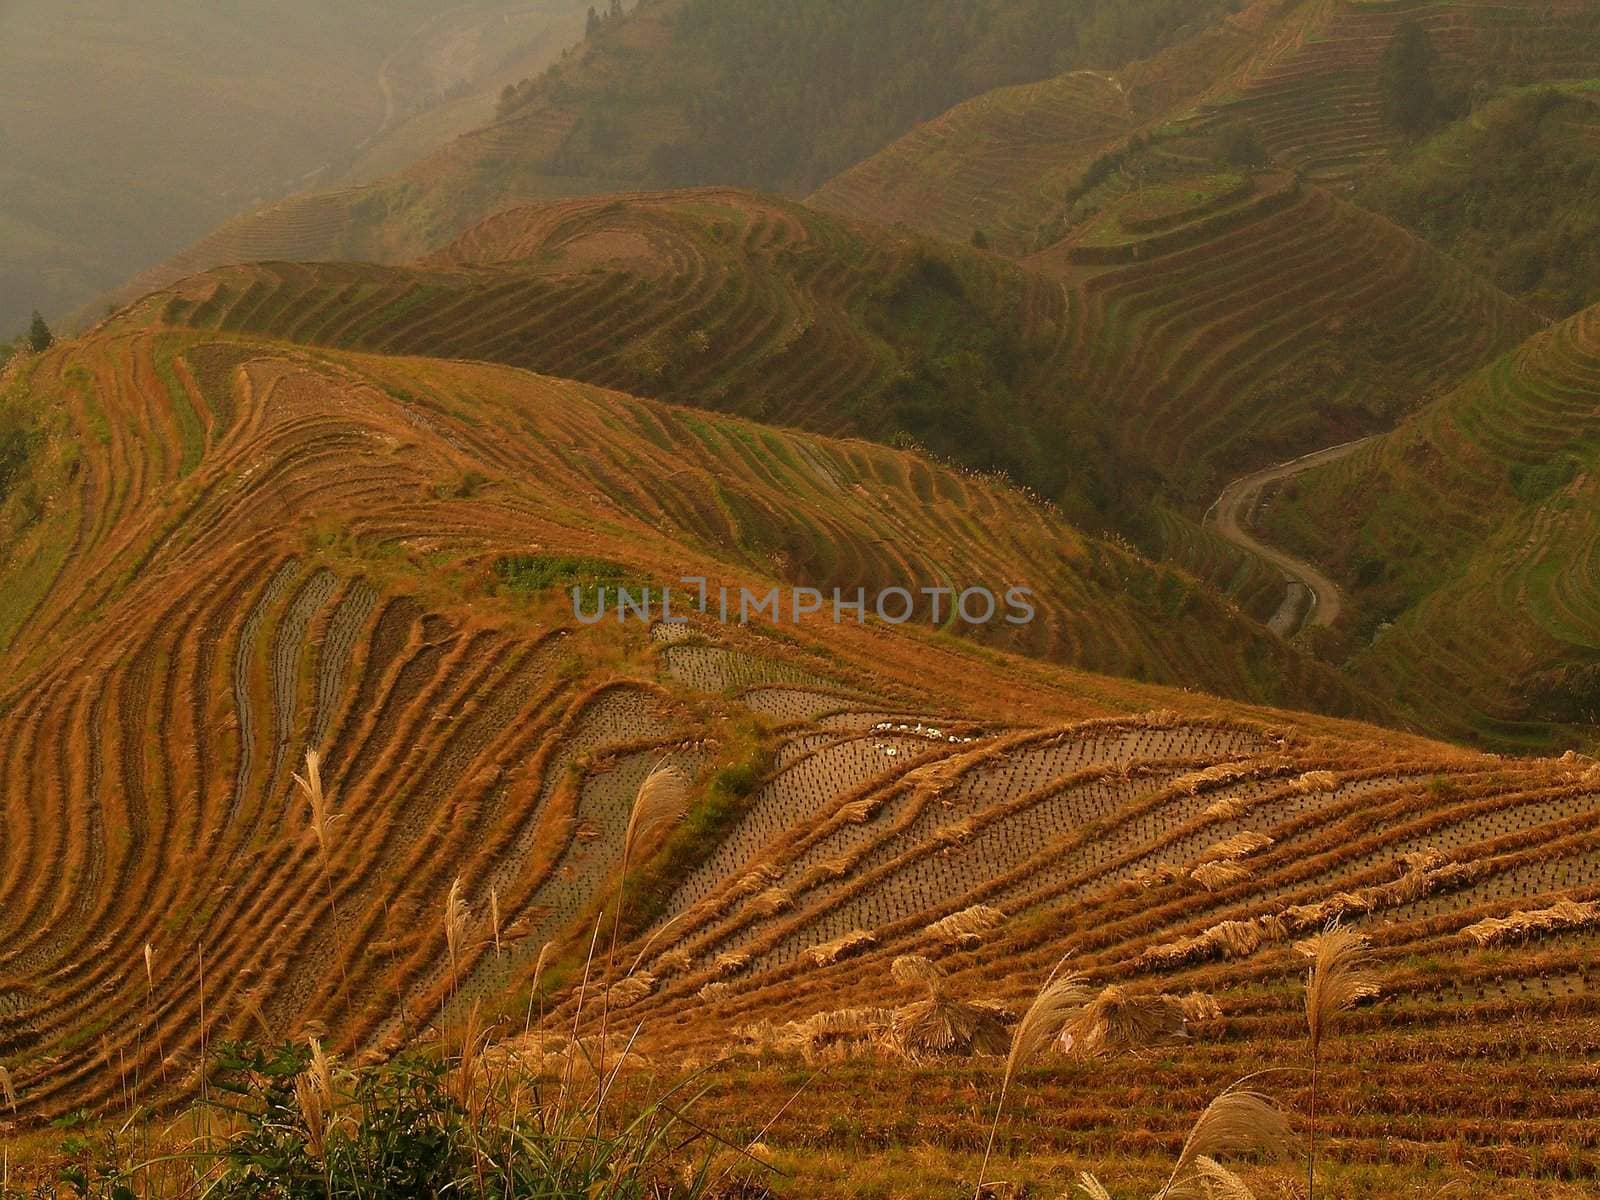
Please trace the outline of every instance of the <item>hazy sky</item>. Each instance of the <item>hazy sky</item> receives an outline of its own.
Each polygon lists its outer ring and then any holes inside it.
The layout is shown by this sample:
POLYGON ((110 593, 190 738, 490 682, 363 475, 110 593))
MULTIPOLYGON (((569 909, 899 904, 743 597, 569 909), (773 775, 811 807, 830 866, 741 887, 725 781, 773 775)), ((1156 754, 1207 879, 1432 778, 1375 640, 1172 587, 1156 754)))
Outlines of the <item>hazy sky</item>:
MULTIPOLYGON (((497 91, 497 71, 526 69, 516 58, 550 26, 570 21, 577 0, 239 0, 0 0, 0 335, 17 327, 34 306, 61 316, 191 242, 234 213, 315 182, 337 181, 375 139, 398 137, 410 117, 479 87, 497 91)), ((457 124, 482 119, 487 99, 464 109, 457 124)), ((434 136, 460 132, 446 121, 434 136)))

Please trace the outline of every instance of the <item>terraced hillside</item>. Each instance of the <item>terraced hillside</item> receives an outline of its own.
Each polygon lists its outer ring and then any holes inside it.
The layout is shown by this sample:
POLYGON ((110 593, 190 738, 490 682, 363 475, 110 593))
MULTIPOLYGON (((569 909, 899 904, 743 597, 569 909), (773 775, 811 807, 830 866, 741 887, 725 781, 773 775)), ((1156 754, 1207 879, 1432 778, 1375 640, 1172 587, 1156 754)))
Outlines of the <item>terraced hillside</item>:
POLYGON ((913 129, 882 150, 828 181, 807 202, 816 208, 859 219, 904 225, 961 243, 980 233, 1000 252, 1016 255, 1035 250, 1062 208, 1063 196, 1076 191, 1097 162, 1113 163, 1136 133, 1145 134, 1152 123, 1175 116, 1220 79, 1241 67, 1282 22, 1279 0, 1258 0, 1152 59, 1111 70, 1083 70, 978 96, 913 129))
MULTIPOLYGON (((843 622, 583 625, 557 588, 669 582, 685 572, 759 589, 781 580, 873 587, 1000 576, 1039 584, 1041 649, 1083 657, 1165 653, 1169 670, 1223 671, 1248 634, 1191 618, 1159 625, 1118 605, 1145 566, 1128 557, 1105 585, 1091 565, 1109 554, 1015 492, 881 447, 771 431, 499 367, 325 353, 222 336, 150 331, 129 321, 25 364, 7 400, 42 407, 27 470, 41 507, 25 522, 7 505, 0 743, 0 1050, 22 1122, 166 1099, 196 1088, 208 1045, 235 1036, 320 1034, 342 1054, 383 1056, 481 999, 522 1021, 540 948, 555 942, 545 1009, 556 1026, 615 871, 636 788, 663 758, 698 780, 687 824, 648 855, 645 921, 617 961, 640 964, 611 994, 630 1022, 647 1017, 650 1055, 702 1055, 742 1043, 782 1056, 780 1021, 884 1001, 888 958, 911 949, 932 956, 956 986, 1013 1005, 1066 948, 1098 984, 1211 994, 1192 1046, 1163 1061, 1160 1112, 1129 1114, 1124 1064, 1056 1077, 1076 1095, 1071 1122, 1025 1126, 1031 1145, 1098 1152, 1142 1172, 1188 1118, 1183 1102, 1296 1039, 1294 935, 1339 912, 1374 935, 1387 968, 1384 998, 1356 1022, 1397 1076, 1381 1100, 1359 1094, 1361 1059, 1339 1051, 1327 1101, 1336 1157, 1398 1170, 1453 1151, 1464 1110, 1486 1115, 1466 1132, 1480 1173, 1591 1177, 1590 1079, 1575 1069, 1518 1101, 1524 1121, 1491 1127, 1481 1101, 1585 1042, 1591 1008, 1588 924, 1554 924, 1551 942, 1507 950, 1486 918, 1596 897, 1594 764, 1498 761, 1377 729, 1064 670, 943 635, 843 622), (330 816, 314 826, 293 774, 315 749, 330 816)), ((824 1171, 865 1144, 923 1143, 934 1174, 972 1177, 971 1066, 925 1063, 932 1091, 918 1132, 876 1106, 865 1062, 843 1067, 763 1135, 824 1171)), ((742 1108, 712 1098, 731 1129, 767 1116, 761 1091, 723 1074, 742 1108)), ((874 1033, 889 1016, 858 1013, 805 1027, 874 1033)))
POLYGON ((1303 963, 1293 944, 1336 917, 1373 939, 1384 984, 1377 1002, 1360 1010, 1321 1083, 1334 1157, 1349 1165, 1336 1194, 1379 1197, 1460 1177, 1468 1194, 1565 1195, 1559 1180, 1593 1181, 1597 1144, 1581 1115, 1592 1102, 1595 922, 1600 870, 1594 764, 1512 763, 1419 745, 1359 746, 1226 721, 1196 723, 1172 714, 1141 720, 993 732, 956 749, 934 743, 827 800, 810 785, 832 752, 823 741, 781 763, 724 850, 675 892, 655 943, 643 936, 618 957, 625 966, 641 954, 626 1020, 654 1033, 646 1053, 688 1052, 699 1061, 727 1054, 710 1116, 780 1149, 779 1164, 839 1189, 912 1166, 875 1148, 893 1147, 950 1196, 974 1178, 984 1130, 971 1108, 992 1090, 997 1067, 923 1050, 913 1069, 918 1102, 914 1124, 897 1089, 882 1086, 896 1048, 916 1055, 911 1022, 928 991, 890 968, 902 954, 932 959, 943 1004, 987 1002, 1020 1013, 1063 954, 1128 1022, 1133 1054, 1057 1051, 1029 1081, 994 1178, 1058 1186, 1081 1164, 1118 1163, 1118 1178, 1158 1185, 1196 1112, 1232 1081, 1266 1067, 1261 1085, 1304 1108, 1303 963), (797 1077, 779 1067, 799 1057, 826 1070, 808 1086, 804 1104, 782 1109, 797 1077), (1494 1179, 1536 1178, 1525 1193, 1494 1179), (1554 915, 1502 922, 1511 912, 1554 915))
POLYGON ((590 907, 638 775, 666 753, 698 773, 750 740, 718 695, 757 682, 836 687, 892 714, 950 712, 925 673, 937 663, 954 691, 979 687, 987 723, 1037 711, 1036 686, 1065 717, 1152 708, 1166 693, 998 658, 987 642, 1144 674, 1250 689, 1338 686, 1182 579, 1084 538, 1016 491, 880 447, 777 433, 496 367, 323 356, 241 342, 130 330, 62 348, 34 364, 23 400, 59 409, 27 470, 40 507, 24 519, 6 498, 0 816, 7 850, 0 879, 0 1054, 35 1116, 190 1082, 200 1038, 325 1024, 347 1050, 391 1048, 436 1017, 447 985, 429 917, 459 873, 477 913, 496 895, 504 942, 533 949, 590 907), (818 615, 724 636, 759 649, 741 660, 700 644, 654 644, 644 622, 587 624, 597 586, 660 587, 688 573, 764 595, 776 583, 918 591, 917 633, 818 615), (1038 620, 970 638, 948 614, 936 633, 925 586, 1034 586, 1038 620), (307 750, 318 750, 338 820, 320 853, 291 778, 307 750), (203 1028, 194 983, 202 952, 211 986, 203 1028))
POLYGON ((1251 129, 1266 162, 1320 184, 1340 185, 1387 161, 1402 139, 1381 118, 1380 63, 1397 30, 1413 20, 1423 29, 1436 56, 1432 81, 1444 104, 1464 109, 1471 92, 1546 81, 1589 78, 1600 72, 1593 7, 1582 0, 1515 0, 1491 5, 1468 0, 1352 2, 1348 0, 1260 0, 1155 56, 1108 72, 1079 72, 979 96, 912 131, 823 186, 809 201, 826 212, 896 223, 962 242, 979 231, 1002 253, 1025 254, 1057 240, 1085 193, 1138 186, 1136 165, 1161 168, 1194 152, 1183 144, 1191 135, 1221 128, 1251 129))
POLYGON ((1469 0, 1321 0, 1300 6, 1302 15, 1291 33, 1254 59, 1223 93, 1212 96, 1201 111, 1245 118, 1258 132, 1274 160, 1320 182, 1347 181, 1386 157, 1399 141, 1400 133, 1384 124, 1379 78, 1383 56, 1403 24, 1414 23, 1424 31, 1434 54, 1433 87, 1446 102, 1465 108, 1473 89, 1591 77, 1600 72, 1600 16, 1586 0, 1514 0, 1492 3, 1469 0))
POLYGON ((1121 436, 1192 504, 1210 499, 1227 479, 1256 467, 1386 426, 1429 392, 1460 378, 1467 364, 1485 364, 1537 328, 1530 311, 1393 225, 1286 174, 1268 172, 1250 178, 1206 176, 1136 191, 1061 243, 1025 261, 1031 268, 1066 278, 1078 304, 1068 352, 1078 371, 1117 404, 1121 436))
POLYGON ((515 210, 486 222, 414 269, 267 264, 192 278, 143 303, 152 319, 379 351, 492 360, 825 432, 905 439, 978 469, 1003 469, 1085 521, 1112 521, 1150 541, 1152 496, 1198 516, 1231 476, 1390 423, 1423 396, 1509 349, 1537 327, 1532 313, 1390 224, 1280 173, 1234 178, 1214 197, 1211 178, 1134 193, 1067 241, 1017 267, 997 257, 838 220, 790 203, 722 189, 602 198, 515 210))
MULTIPOLYGON (((474 228, 445 250, 409 268, 332 264, 271 264, 220 271, 190 279, 143 302, 168 322, 378 351, 503 362, 640 393, 727 407, 826 432, 856 429, 895 372, 894 351, 861 310, 913 269, 920 244, 909 238, 851 228, 787 202, 729 190, 705 190, 606 197, 511 210, 474 228)), ((1049 316, 1057 288, 969 253, 929 250, 974 293, 970 306, 1014 342, 1049 316)))
POLYGON ((1531 339, 1386 437, 1345 460, 1303 477, 1268 510, 1267 530, 1342 575, 1358 607, 1354 632, 1362 640, 1350 667, 1361 679, 1383 682, 1421 725, 1462 736, 1538 747, 1592 737, 1600 617, 1590 599, 1596 516, 1591 484, 1598 435, 1595 400, 1600 391, 1600 309, 1591 309, 1531 339))
POLYGON ((852 227, 789 202, 728 190, 705 190, 611 197, 514 210, 486 222, 416 268, 284 264, 239 268, 185 281, 144 304, 164 321, 385 352, 495 361, 827 433, 857 433, 888 441, 912 439, 936 453, 979 469, 1003 469, 1081 515, 1094 516, 1105 473, 1094 421, 1050 419, 1081 387, 1052 352, 1070 304, 1059 285, 980 254, 882 230, 852 227))
POLYGON ((1513 89, 1479 106, 1390 166, 1367 177, 1357 194, 1357 202, 1419 232, 1437 248, 1556 319, 1570 316, 1600 301, 1600 240, 1595 231, 1600 219, 1600 83, 1592 80, 1570 85, 1513 89), (1528 204, 1529 180, 1538 180, 1539 201, 1528 204))

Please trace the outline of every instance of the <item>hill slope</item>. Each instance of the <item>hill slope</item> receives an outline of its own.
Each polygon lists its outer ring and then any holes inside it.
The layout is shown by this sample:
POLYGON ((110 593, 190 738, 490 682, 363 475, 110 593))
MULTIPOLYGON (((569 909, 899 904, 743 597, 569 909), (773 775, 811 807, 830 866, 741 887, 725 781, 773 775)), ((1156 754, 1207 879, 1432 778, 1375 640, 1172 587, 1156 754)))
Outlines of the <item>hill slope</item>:
POLYGON ((1107 73, 1082 72, 979 96, 918 127, 822 186, 810 201, 825 210, 909 226, 962 242, 979 230, 1000 250, 1018 255, 1048 245, 1079 218, 1084 196, 1136 185, 1140 177, 1194 155, 1193 136, 1211 131, 1246 131, 1257 163, 1294 171, 1313 183, 1341 184, 1384 166, 1403 138, 1383 124, 1379 64, 1398 30, 1409 21, 1421 26, 1436 58, 1430 78, 1445 112, 1466 108, 1469 93, 1553 80, 1592 78, 1600 69, 1595 13, 1583 0, 1518 0, 1493 6, 1458 0, 1422 3, 1260 0, 1152 57, 1107 73))
POLYGON ((980 469, 1004 469, 1085 517, 1095 514, 1094 494, 1104 491, 1093 423, 1048 420, 1078 388, 1049 354, 1070 306, 1061 286, 992 258, 885 231, 852 227, 792 203, 725 189, 598 198, 516 210, 484 222, 441 253, 411 268, 289 264, 230 269, 185 281, 141 306, 160 320, 375 351, 494 361, 826 433, 854 433, 888 441, 913 439, 936 453, 980 469))
POLYGON ((835 219, 787 202, 721 190, 587 199, 502 213, 413 269, 291 265, 241 268, 190 279, 140 305, 157 319, 386 352, 487 359, 822 431, 911 440, 976 469, 1000 469, 1062 504, 1076 521, 1112 524, 1153 544, 1153 499, 1200 514, 1230 476, 1391 422, 1429 389, 1445 385, 1523 339, 1537 326, 1533 314, 1392 225, 1287 177, 1269 174, 1242 180, 1223 208, 1186 211, 1186 192, 1156 230, 1126 233, 1119 221, 1168 197, 1158 190, 1135 195, 1073 239, 1023 263, 835 219))
POLYGON ((1487 5, 1468 0, 1333 0, 1299 6, 1302 16, 1289 32, 1209 100, 1205 110, 1247 120, 1258 132, 1274 160, 1321 181, 1348 180, 1381 163, 1402 141, 1402 133, 1384 122, 1382 62, 1400 30, 1409 23, 1421 29, 1431 53, 1430 86, 1444 110, 1466 110, 1474 94, 1514 85, 1591 77, 1600 72, 1600 16, 1586 0, 1515 0, 1487 5))
POLYGON ((1250 58, 1278 25, 1282 3, 1260 0, 1152 58, 1110 71, 1079 70, 1027 85, 992 91, 954 107, 826 182, 807 202, 822 210, 885 223, 899 223, 962 243, 980 232, 1002 253, 1023 254, 1055 239, 1043 233, 1062 210, 1063 200, 1099 162, 1113 160, 1138 130, 1173 114, 1250 58))
POLYGON ((1364 640, 1380 622, 1396 622, 1351 661, 1358 677, 1382 682, 1425 725, 1456 734, 1538 746, 1592 737, 1600 618, 1589 598, 1595 514, 1590 488, 1596 445, 1595 395, 1600 391, 1600 309, 1590 309, 1531 340, 1349 460, 1303 477, 1269 512, 1268 530, 1341 574, 1359 607, 1355 631, 1364 640))
MULTIPOLYGON (((1015 493, 877 446, 779 433, 498 367, 313 352, 221 336, 142 331, 128 324, 16 369, 5 409, 26 405, 35 426, 23 472, 39 507, 23 522, 7 500, 0 756, 7 855, 0 870, 0 1042, 25 1121, 179 1095, 196 1087, 203 1039, 318 1032, 341 1054, 385 1054, 479 1000, 523 1023, 532 966, 552 940, 550 1020, 565 1023, 564 994, 611 883, 635 787, 665 757, 700 780, 686 827, 644 857, 638 972, 615 1002, 649 1023, 651 1054, 704 1053, 741 1040, 733 1026, 883 1001, 886 959, 910 948, 935 955, 958 988, 1014 1004, 1067 948, 1098 983, 1210 991, 1224 1016, 1198 1022, 1194 1047, 1161 1064, 1162 1112, 1128 1118, 1123 1065, 1072 1082, 1085 1110, 1070 1126, 1020 1127, 1044 1150, 1081 1135, 1138 1171, 1187 1118, 1186 1101, 1297 1039, 1299 961, 1287 939, 1339 912, 1375 935, 1388 977, 1383 1001, 1353 1020, 1395 1075, 1374 1098, 1355 1058, 1330 1063, 1324 1109, 1345 1161, 1369 1158, 1426 1096, 1453 1119, 1415 1123, 1386 1172, 1439 1155, 1487 1095, 1534 1070, 1527 1041, 1560 1052, 1584 1035, 1593 934, 1579 928, 1512 955, 1462 932, 1481 917, 1599 894, 1590 764, 1505 763, 1371 728, 1061 670, 923 631, 810 621, 738 628, 693 615, 689 626, 575 622, 560 585, 668 581, 688 572, 763 590, 782 578, 874 586, 1041 570, 1041 629, 1067 646, 1075 614, 1096 621, 1084 655, 1192 648, 1213 673, 1237 631, 1167 624, 1159 638, 1083 565, 1106 553, 1015 493), (314 747, 337 814, 322 858, 289 774, 314 747), (1000 923, 947 945, 933 923, 984 902, 1000 923), (439 916, 458 878, 469 924, 452 961, 439 916)), ((825 1178, 847 1108, 863 1136, 894 1141, 863 1065, 846 1066, 767 1134, 825 1178)), ((1527 1098, 1524 1122, 1465 1127, 1505 1148, 1485 1171, 1582 1173, 1582 1160, 1550 1158, 1540 1139, 1578 1143, 1589 1079, 1527 1098)), ((921 1069, 955 1087, 928 1099, 929 1172, 971 1178, 971 1069, 934 1062, 921 1069)), ((775 1110, 735 1069, 711 1104, 731 1132, 775 1110)))
POLYGON ((449 872, 473 879, 475 905, 495 883, 507 928, 534 948, 588 906, 608 862, 585 828, 605 830, 640 767, 669 751, 695 771, 740 748, 724 688, 776 684, 774 724, 817 687, 864 698, 857 707, 976 724, 1047 710, 1057 719, 1149 709, 1167 693, 999 658, 983 642, 1133 671, 1256 688, 1316 672, 1193 589, 1178 608, 1149 564, 1085 539, 1016 492, 880 447, 763 430, 503 368, 314 355, 237 341, 129 331, 62 348, 32 366, 28 390, 9 399, 48 410, 25 471, 41 501, 25 519, 7 499, 0 775, 5 777, 1 1044, 36 1113, 76 1108, 116 1089, 81 1030, 103 1028, 146 1082, 177 1086, 192 1063, 189 948, 204 942, 219 1029, 244 1030, 248 995, 275 1028, 326 1020, 346 1048, 392 1045, 437 1013, 441 975, 425 920, 449 872), (732 586, 764 596, 774 584, 917 591, 916 628, 765 614, 749 632, 701 619, 664 642, 642 621, 586 623, 596 583, 659 588, 692 573, 732 586), (325 777, 343 812, 326 911, 289 776, 308 748, 322 751, 325 777), (1037 621, 972 628, 932 614, 922 587, 1033 586, 1037 621), (158 948, 160 994, 145 998, 134 969, 147 942, 158 948), (684 635, 747 647, 748 663, 684 635), (984 715, 957 716, 976 685, 984 715), (135 1042, 146 1003, 160 1018, 135 1042))
POLYGON ((1600 213, 1600 97, 1593 82, 1578 87, 1519 89, 1488 102, 1363 182, 1357 202, 1416 230, 1438 248, 1554 317, 1567 317, 1600 300, 1600 265, 1593 260, 1600 242, 1594 229, 1600 213))

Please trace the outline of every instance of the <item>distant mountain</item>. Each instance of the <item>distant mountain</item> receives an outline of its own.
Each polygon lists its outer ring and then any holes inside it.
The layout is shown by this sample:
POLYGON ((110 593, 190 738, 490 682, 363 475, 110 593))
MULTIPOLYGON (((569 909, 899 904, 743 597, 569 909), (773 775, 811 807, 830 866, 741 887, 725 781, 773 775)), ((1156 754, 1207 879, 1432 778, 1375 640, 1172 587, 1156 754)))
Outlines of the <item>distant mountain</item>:
POLYGON ((0 340, 24 326, 33 307, 61 318, 263 200, 385 172, 490 119, 504 84, 541 67, 581 34, 584 7, 576 0, 483 0, 467 6, 436 0, 342 0, 338 3, 219 4, 190 0, 79 0, 66 4, 13 0, 0 6, 0 340))

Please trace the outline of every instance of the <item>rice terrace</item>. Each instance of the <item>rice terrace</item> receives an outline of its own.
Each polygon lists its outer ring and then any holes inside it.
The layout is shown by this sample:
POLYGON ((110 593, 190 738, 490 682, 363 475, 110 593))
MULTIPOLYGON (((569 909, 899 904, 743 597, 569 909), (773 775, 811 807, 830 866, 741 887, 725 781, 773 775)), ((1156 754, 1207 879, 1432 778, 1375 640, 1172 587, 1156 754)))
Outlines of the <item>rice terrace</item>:
POLYGON ((1596 0, 428 0, 318 5, 79 4, 65 17, 20 0, 0 16, 0 147, 0 860, 0 1200, 532 1200, 1429 1200, 1600 1195, 1600 10, 1596 0))

